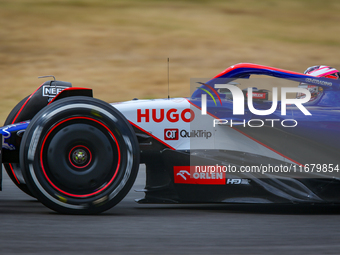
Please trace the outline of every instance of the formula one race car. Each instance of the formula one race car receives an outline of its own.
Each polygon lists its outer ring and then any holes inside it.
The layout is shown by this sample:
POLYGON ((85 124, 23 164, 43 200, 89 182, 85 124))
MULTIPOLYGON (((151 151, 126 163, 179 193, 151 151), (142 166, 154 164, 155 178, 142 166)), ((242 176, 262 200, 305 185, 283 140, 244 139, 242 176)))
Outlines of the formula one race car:
POLYGON ((148 100, 134 100, 126 102, 109 104, 93 98, 91 89, 73 88, 70 83, 53 80, 45 82, 33 93, 15 106, 1 129, 2 141, 2 162, 10 178, 21 190, 36 198, 49 208, 62 213, 81 214, 99 213, 111 208, 124 198, 131 188, 137 175, 139 164, 144 163, 146 167, 145 197, 136 202, 143 203, 336 203, 340 201, 339 157, 340 145, 340 80, 312 76, 254 64, 238 64, 230 67, 207 82, 200 82, 190 98, 183 98, 148 100), (277 88, 272 88, 272 101, 268 101, 270 91, 251 87, 242 90, 237 84, 247 81, 251 75, 262 75, 296 83, 288 88, 281 88, 281 101, 277 101, 277 88), (294 98, 286 97, 292 91, 294 98), (315 91, 310 93, 309 87, 315 91))

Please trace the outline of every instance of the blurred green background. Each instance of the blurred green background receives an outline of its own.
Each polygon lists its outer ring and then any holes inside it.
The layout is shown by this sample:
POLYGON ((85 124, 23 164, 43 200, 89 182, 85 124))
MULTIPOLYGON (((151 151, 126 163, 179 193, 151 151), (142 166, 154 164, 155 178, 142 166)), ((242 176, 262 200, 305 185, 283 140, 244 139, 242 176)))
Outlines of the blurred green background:
POLYGON ((21 99, 34 91, 44 80, 37 80, 37 76, 54 74, 58 80, 71 81, 74 86, 89 87, 94 88, 94 96, 109 102, 128 100, 135 98, 150 98, 167 97, 167 58, 170 57, 170 93, 172 97, 189 96, 190 78, 210 78, 232 65, 241 62, 249 62, 302 72, 309 66, 319 64, 329 65, 340 69, 339 53, 340 45, 340 1, 336 0, 321 1, 311 0, 250 0, 196 1, 128 0, 124 1, 112 0, 0 0, 0 121, 4 121, 9 112, 21 99))

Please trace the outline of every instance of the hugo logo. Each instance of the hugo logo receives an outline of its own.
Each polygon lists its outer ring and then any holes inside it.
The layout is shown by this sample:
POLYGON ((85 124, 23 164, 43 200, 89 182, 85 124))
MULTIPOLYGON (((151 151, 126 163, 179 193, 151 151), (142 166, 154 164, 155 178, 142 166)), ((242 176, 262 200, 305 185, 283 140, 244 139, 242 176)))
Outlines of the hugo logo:
POLYGON ((191 109, 187 108, 182 110, 183 111, 173 108, 168 110, 162 109, 151 109, 151 113, 150 114, 150 109, 144 109, 144 113, 142 109, 137 109, 137 122, 143 122, 141 121, 149 122, 151 118, 153 120, 152 121, 157 123, 162 122, 166 120, 173 123, 181 120, 185 122, 190 122, 195 118, 195 114, 194 113, 191 109))

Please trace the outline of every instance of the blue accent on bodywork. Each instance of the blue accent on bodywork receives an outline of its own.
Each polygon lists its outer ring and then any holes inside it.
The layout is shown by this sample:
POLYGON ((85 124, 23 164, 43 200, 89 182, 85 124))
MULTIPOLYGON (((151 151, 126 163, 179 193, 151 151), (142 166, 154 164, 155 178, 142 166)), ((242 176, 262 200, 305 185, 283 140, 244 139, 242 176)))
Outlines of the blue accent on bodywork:
POLYGON ((25 121, 23 122, 17 123, 1 127, 0 129, 0 133, 4 136, 9 135, 7 134, 15 131, 24 130, 25 130, 29 124, 31 122, 29 121, 25 121))
POLYGON ((206 83, 210 85, 215 85, 217 80, 219 83, 222 79, 231 79, 244 78, 248 78, 252 75, 264 75, 269 76, 301 82, 319 86, 323 87, 326 90, 340 90, 340 81, 338 80, 320 77, 316 77, 302 74, 295 74, 288 72, 273 70, 262 68, 237 68, 219 77, 210 80, 206 83), (331 83, 331 86, 326 85, 322 85, 322 83, 331 83), (312 79, 314 81, 309 83, 308 79, 312 79))
POLYGON ((25 121, 23 122, 17 123, 5 126, 0 128, 0 132, 2 136, 3 139, 2 148, 9 150, 15 150, 16 148, 13 144, 9 144, 7 141, 7 139, 11 138, 13 132, 15 132, 21 130, 25 130, 29 124, 31 122, 29 121, 25 121))
MULTIPOLYGON (((312 85, 318 86, 323 88, 323 93, 319 99, 314 101, 309 102, 303 105, 312 115, 304 115, 301 110, 294 106, 287 106, 287 115, 281 115, 281 103, 279 100, 277 109, 270 116, 260 116, 252 114, 249 110, 245 99, 245 115, 233 115, 233 107, 232 100, 225 99, 225 94, 219 94, 223 101, 223 106, 218 105, 216 106, 212 100, 207 99, 207 111, 218 118, 223 119, 239 121, 254 119, 260 119, 264 121, 267 119, 278 119, 281 121, 285 119, 294 119, 299 123, 295 128, 283 127, 278 121, 274 127, 288 133, 302 137, 314 141, 327 147, 331 147, 336 149, 340 149, 340 80, 308 76, 309 75, 297 74, 276 70, 272 70, 261 67, 257 68, 236 68, 217 77, 205 82, 214 88, 216 84, 225 84, 233 80, 240 78, 248 78, 252 75, 264 75, 305 83, 312 85)), ((205 92, 197 88, 192 95, 190 102, 200 108, 201 106, 201 94, 205 92)), ((272 106, 272 101, 265 101, 259 102, 253 101, 254 107, 259 110, 264 109, 268 109, 272 106)))
MULTIPOLYGON (((225 84, 232 81, 236 79, 242 78, 247 79, 252 75, 263 75, 290 80, 298 82, 305 83, 322 87, 326 91, 340 91, 340 80, 330 79, 329 78, 317 77, 301 74, 295 74, 288 72, 273 70, 262 68, 236 68, 216 78, 210 80, 205 84, 215 87, 216 84, 225 84), (329 85, 323 85, 323 83, 331 84, 329 85)), ((190 98, 196 98, 200 97, 203 91, 199 89, 196 89, 190 98)), ((202 84, 201 88, 205 86, 202 84)), ((339 105, 340 107, 340 103, 338 101, 339 105)))

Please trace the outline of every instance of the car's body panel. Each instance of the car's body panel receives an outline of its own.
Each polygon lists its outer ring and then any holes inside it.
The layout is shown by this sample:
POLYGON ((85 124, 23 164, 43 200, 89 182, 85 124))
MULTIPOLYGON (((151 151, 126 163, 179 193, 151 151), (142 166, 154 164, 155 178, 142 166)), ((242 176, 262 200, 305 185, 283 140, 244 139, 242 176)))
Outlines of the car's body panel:
MULTIPOLYGON (((227 69, 195 90, 190 98, 139 100, 110 104, 121 112, 132 126, 138 139, 140 154, 140 163, 146 163, 146 175, 145 198, 138 201, 143 203, 340 203, 340 175, 316 172, 305 175, 275 175, 266 173, 256 174, 248 172, 226 172, 219 174, 210 174, 194 175, 193 169, 198 166, 231 166, 239 169, 243 166, 257 166, 268 165, 295 168, 311 164, 327 164, 340 165, 339 155, 340 149, 340 81, 310 76, 285 70, 251 64, 237 64, 227 69), (242 116, 233 114, 234 103, 232 98, 228 98, 222 93, 217 92, 216 85, 225 84, 240 78, 248 78, 253 74, 270 76, 276 78, 319 86, 323 88, 322 96, 303 105, 312 114, 307 116, 296 106, 288 105, 286 115, 282 115, 280 101, 270 116, 260 116, 254 114, 249 110, 245 96, 245 112, 242 116), (294 120, 299 124, 291 128, 280 125, 271 126, 266 119, 276 119, 278 124, 286 120, 294 120), (218 100, 207 98, 207 114, 202 114, 202 96, 205 94, 217 96, 218 100), (267 123, 261 127, 253 128, 244 124, 253 118, 267 123), (239 125, 213 125, 215 120, 236 120, 239 125)), ((4 163, 19 163, 17 156, 22 133, 30 123, 31 116, 28 120, 18 113, 18 120, 27 122, 17 123, 1 128, 0 133, 3 137, 2 152, 4 163)), ((33 94, 30 100, 34 97, 40 102, 34 112, 58 100, 58 96, 62 97, 91 95, 89 91, 76 92, 66 85, 65 91, 60 93, 53 99, 33 94)), ((267 100, 268 95, 261 91, 264 100, 253 101, 253 107, 264 110, 271 108, 272 102, 267 100)), ((25 103, 20 112, 29 112, 25 103)), ((43 85, 36 93, 44 92, 43 85)), ((26 101, 33 105, 33 101, 26 101)))
POLYGON ((30 122, 31 121, 24 121, 17 123, 13 124, 0 128, 0 132, 2 136, 3 140, 2 143, 2 147, 3 163, 19 163, 18 152, 20 146, 21 138, 24 132, 28 126, 30 122))
MULTIPOLYGON (((301 82, 311 79, 312 84, 317 83, 324 87, 323 96, 312 103, 307 103, 305 107, 313 116, 305 116, 296 106, 287 106, 287 115, 281 116, 280 101, 276 110, 269 116, 258 116, 251 114, 247 108, 244 116, 235 116, 232 111, 233 103, 231 99, 207 100, 208 115, 202 116, 201 112, 201 96, 203 90, 197 89, 188 101, 195 117, 189 124, 180 122, 175 125, 166 121, 159 123, 137 121, 137 108, 144 113, 148 110, 154 109, 158 114, 162 108, 167 110, 172 108, 173 101, 167 99, 130 102, 122 104, 114 104, 127 118, 135 127, 140 127, 139 132, 148 131, 147 133, 166 146, 161 153, 161 160, 153 157, 153 161, 146 162, 147 170, 147 176, 157 176, 157 178, 149 178, 145 189, 146 197, 139 202, 228 202, 237 203, 262 202, 292 202, 299 203, 303 202, 314 203, 329 202, 333 203, 338 201, 340 196, 337 192, 340 188, 340 183, 337 177, 315 173, 309 175, 304 178, 293 178, 289 176, 284 179, 269 175, 258 176, 250 174, 225 174, 224 179, 224 185, 203 184, 198 180, 183 180, 178 182, 176 168, 182 166, 183 171, 189 166, 201 165, 232 164, 239 167, 246 164, 251 165, 271 164, 273 165, 302 166, 309 163, 338 165, 340 120, 339 95, 339 81, 313 77, 288 71, 255 65, 243 64, 233 66, 205 83, 213 87, 217 84, 229 82, 237 78, 243 78, 253 74, 267 75, 279 78, 301 82), (277 125, 273 128, 268 125, 260 128, 252 128, 241 125, 232 126, 222 125, 212 126, 213 119, 231 119, 232 117, 238 121, 254 119, 275 119, 279 121, 290 119, 296 120, 299 124, 293 128, 285 128, 281 125, 277 125), (181 138, 180 132, 183 127, 189 130, 203 130, 212 134, 208 140, 202 137, 181 138), (180 140, 172 141, 165 140, 164 131, 170 128, 178 129, 180 140)), ((268 109, 272 102, 253 102, 255 109, 268 109)), ((180 112, 189 106, 183 103, 175 108, 180 112)), ((213 94, 215 92, 205 87, 213 94)), ((173 99, 178 102, 183 99, 173 99)))
POLYGON ((135 100, 111 105, 118 109, 133 125, 143 132, 151 136, 162 143, 169 148, 175 150, 208 150, 231 150, 248 153, 256 154, 269 157, 286 162, 292 162, 290 159, 278 153, 274 150, 269 148, 255 140, 244 135, 236 129, 221 125, 214 127, 212 125, 214 117, 210 115, 202 116, 200 110, 192 105, 188 98, 176 98, 174 99, 140 100, 135 100), (177 111, 168 116, 172 117, 178 115, 178 121, 170 122, 166 116, 170 109, 175 109, 177 111), (167 137, 167 130, 175 130, 177 135, 172 139, 167 137), (184 121, 180 116, 183 111, 190 109, 190 112, 184 121), (155 123, 153 116, 159 117, 164 116, 161 121, 155 123), (191 117, 189 116, 194 116, 190 122, 186 121, 191 117), (164 112, 164 114, 159 113, 164 112))
POLYGON ((191 114, 188 112, 183 114, 183 111, 191 111, 189 102, 184 98, 177 98, 173 99, 166 99, 144 100, 136 100, 120 103, 116 103, 110 104, 123 113, 126 118, 136 127, 137 127, 156 139, 160 141, 168 147, 177 150, 186 150, 190 149, 190 143, 189 139, 170 139, 166 140, 164 130, 167 129, 189 130, 190 126, 190 120, 191 114))

